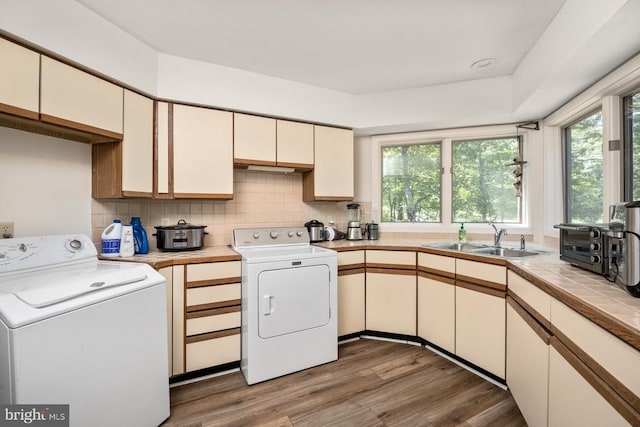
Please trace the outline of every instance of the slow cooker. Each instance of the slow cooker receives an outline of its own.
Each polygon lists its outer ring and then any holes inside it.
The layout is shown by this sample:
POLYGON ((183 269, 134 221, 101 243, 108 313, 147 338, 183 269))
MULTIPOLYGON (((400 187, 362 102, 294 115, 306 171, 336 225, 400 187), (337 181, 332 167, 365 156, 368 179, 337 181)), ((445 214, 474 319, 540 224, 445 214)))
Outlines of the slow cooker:
POLYGON ((179 251, 195 250, 203 248, 203 236, 207 233, 203 230, 208 226, 204 225, 193 225, 188 223, 182 219, 176 225, 164 226, 157 226, 153 227, 158 231, 153 235, 156 236, 158 250, 163 251, 179 251))

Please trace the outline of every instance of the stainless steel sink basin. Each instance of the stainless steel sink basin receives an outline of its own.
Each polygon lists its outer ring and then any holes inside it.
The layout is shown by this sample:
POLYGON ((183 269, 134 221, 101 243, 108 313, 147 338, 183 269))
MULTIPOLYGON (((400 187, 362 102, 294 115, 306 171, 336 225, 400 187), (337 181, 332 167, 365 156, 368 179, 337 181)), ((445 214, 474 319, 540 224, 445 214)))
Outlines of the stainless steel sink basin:
POLYGON ((456 242, 445 242, 447 243, 426 244, 422 246, 440 249, 445 249, 452 250, 463 251, 467 252, 486 247, 486 245, 466 243, 456 242))
POLYGON ((511 248, 495 247, 486 247, 477 249, 471 251, 472 253, 498 256, 508 258, 516 258, 532 256, 540 255, 546 252, 535 251, 531 251, 515 249, 511 248))

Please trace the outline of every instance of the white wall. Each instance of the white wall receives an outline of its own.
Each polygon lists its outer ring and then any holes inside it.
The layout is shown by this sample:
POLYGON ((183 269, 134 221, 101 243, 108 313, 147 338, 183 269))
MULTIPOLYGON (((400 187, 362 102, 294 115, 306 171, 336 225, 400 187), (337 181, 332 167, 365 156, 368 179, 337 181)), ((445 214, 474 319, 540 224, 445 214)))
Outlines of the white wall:
POLYGON ((0 222, 14 221, 15 237, 24 236, 81 233, 91 235, 91 149, 90 145, 0 127, 0 222))

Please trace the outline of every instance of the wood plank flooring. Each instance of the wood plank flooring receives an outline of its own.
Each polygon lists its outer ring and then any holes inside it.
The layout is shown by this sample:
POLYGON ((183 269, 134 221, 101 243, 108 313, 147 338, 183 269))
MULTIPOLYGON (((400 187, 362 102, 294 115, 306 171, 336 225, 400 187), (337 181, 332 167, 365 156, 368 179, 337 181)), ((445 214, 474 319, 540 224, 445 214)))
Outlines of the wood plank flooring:
POLYGON ((339 361, 247 387, 240 372, 230 374, 171 389, 171 416, 162 426, 198 427, 213 426, 255 426, 270 427, 293 426, 464 426, 527 426, 509 392, 505 391, 432 352, 417 346, 374 340, 362 339, 339 346, 339 361))

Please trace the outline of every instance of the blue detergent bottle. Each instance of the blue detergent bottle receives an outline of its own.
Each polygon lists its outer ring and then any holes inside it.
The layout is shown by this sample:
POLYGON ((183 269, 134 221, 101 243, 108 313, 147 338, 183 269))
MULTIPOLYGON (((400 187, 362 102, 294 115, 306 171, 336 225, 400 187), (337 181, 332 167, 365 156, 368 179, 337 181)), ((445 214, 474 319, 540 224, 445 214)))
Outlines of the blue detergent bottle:
POLYGON ((131 217, 131 225, 133 226, 134 246, 134 250, 136 254, 147 254, 149 251, 147 233, 143 226, 141 222, 140 217, 131 217))

